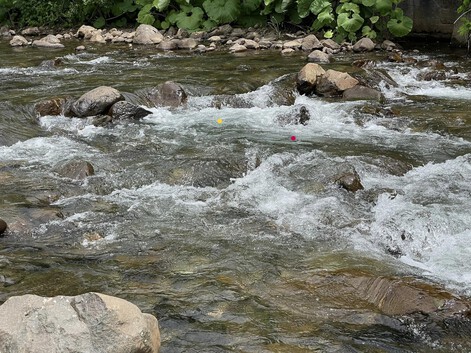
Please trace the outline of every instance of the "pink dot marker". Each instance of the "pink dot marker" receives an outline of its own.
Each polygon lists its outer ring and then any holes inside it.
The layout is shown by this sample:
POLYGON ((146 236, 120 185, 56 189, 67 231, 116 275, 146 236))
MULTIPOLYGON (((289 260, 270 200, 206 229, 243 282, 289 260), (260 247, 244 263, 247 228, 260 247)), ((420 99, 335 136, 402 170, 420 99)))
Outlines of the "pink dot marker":
POLYGON ((295 137, 294 135, 290 137, 291 141, 296 141, 296 135, 295 137))

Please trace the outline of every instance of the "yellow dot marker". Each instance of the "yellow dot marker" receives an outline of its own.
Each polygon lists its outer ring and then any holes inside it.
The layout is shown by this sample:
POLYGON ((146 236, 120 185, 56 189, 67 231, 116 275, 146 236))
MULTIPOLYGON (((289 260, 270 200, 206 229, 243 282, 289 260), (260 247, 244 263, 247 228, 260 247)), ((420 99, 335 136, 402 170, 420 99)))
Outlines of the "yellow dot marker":
POLYGON ((223 121, 220 117, 218 120, 217 118, 217 123, 220 124, 222 124, 223 121))

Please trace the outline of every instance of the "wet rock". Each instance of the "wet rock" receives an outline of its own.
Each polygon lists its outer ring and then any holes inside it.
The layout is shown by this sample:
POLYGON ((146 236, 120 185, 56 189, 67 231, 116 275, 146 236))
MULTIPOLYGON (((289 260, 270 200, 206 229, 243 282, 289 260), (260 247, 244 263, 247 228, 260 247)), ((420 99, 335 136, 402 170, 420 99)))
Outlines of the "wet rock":
POLYGON ((45 69, 54 69, 62 65, 62 63, 63 63, 61 58, 54 58, 56 59, 45 60, 40 63, 39 67, 45 69))
POLYGON ((191 38, 184 38, 179 41, 178 46, 179 49, 185 49, 189 50, 193 49, 197 47, 198 43, 195 39, 191 38))
POLYGON ((134 44, 149 45, 154 44, 158 44, 164 40, 163 36, 155 27, 146 24, 142 24, 137 27, 133 41, 134 44))
POLYGON ((21 35, 26 36, 38 36, 40 35, 40 31, 38 27, 29 27, 27 28, 26 28, 21 31, 21 35))
POLYGON ((142 118, 152 113, 152 112, 127 101, 120 101, 112 105, 110 109, 109 113, 114 121, 119 120, 137 120, 142 118))
POLYGON ((318 78, 317 83, 315 87, 315 93, 322 96, 329 97, 339 96, 344 91, 357 85, 360 82, 354 78, 347 73, 345 73, 330 69, 318 78))
POLYGON ((366 59, 359 59, 352 62, 352 66, 353 66, 366 69, 370 69, 376 66, 376 65, 375 61, 366 59))
POLYGON ((75 101, 71 98, 52 98, 54 99, 45 100, 38 103, 34 106, 35 111, 38 116, 55 116, 59 115, 70 116, 74 115, 72 112, 72 105, 75 101))
POLYGON ((324 47, 334 50, 340 50, 341 48, 341 46, 337 43, 331 39, 325 39, 321 41, 324 47))
MULTIPOLYGON (((5 275, 0 274, 0 284, 2 284, 4 288, 5 287, 13 285, 16 283, 15 280, 9 277, 3 276, 5 275)), ((1 237, 1 232, 0 235, 1 237)))
POLYGON ((248 49, 256 50, 260 48, 260 44, 255 41, 250 39, 244 39, 243 45, 248 49))
POLYGON ((152 105, 157 106, 164 106, 177 107, 186 103, 187 99, 187 95, 185 91, 181 85, 172 81, 167 81, 161 85, 148 91, 144 91, 144 97, 147 102, 152 105))
POLYGON ((91 42, 103 44, 107 44, 106 43, 105 37, 102 34, 101 30, 97 30, 97 31, 93 33, 89 40, 91 42))
POLYGON ((306 125, 310 119, 310 114, 307 108, 303 105, 299 106, 296 106, 287 113, 285 114, 281 114, 275 118, 275 121, 282 126, 299 124, 306 125))
POLYGON ((171 39, 173 40, 165 40, 158 44, 157 49, 164 50, 174 50, 178 49, 180 40, 176 39, 171 39))
POLYGON ((0 236, 4 236, 2 235, 6 232, 7 228, 7 223, 2 219, 0 219, 0 236))
POLYGON ((87 293, 73 297, 61 296, 50 298, 46 298, 33 295, 27 295, 11 297, 0 307, 0 317, 4 318, 0 321, 0 351, 14 353, 48 352, 53 353, 77 352, 114 353, 158 353, 160 346, 160 334, 157 320, 153 315, 143 313, 133 304, 122 299, 98 293, 87 293))
POLYGON ((296 83, 296 88, 300 94, 310 95, 314 93, 316 87, 317 81, 319 77, 325 74, 325 70, 319 65, 314 63, 308 63, 301 69, 297 76, 296 83))
POLYGON ((359 81, 362 85, 373 88, 379 89, 379 87, 383 85, 387 87, 387 88, 392 87, 397 87, 398 85, 391 77, 387 71, 382 69, 370 68, 366 65, 363 70, 353 73, 352 72, 352 76, 359 81))
POLYGON ((356 52, 361 52, 370 51, 374 50, 375 46, 375 44, 370 38, 364 37, 357 41, 353 46, 353 51, 356 52))
POLYGON ((339 176, 335 181, 336 185, 337 184, 344 189, 350 192, 355 192, 359 190, 363 190, 364 188, 362 184, 359 176, 357 172, 353 169, 352 171, 346 173, 339 176))
POLYGON ((75 52, 83 51, 86 50, 86 47, 82 45, 79 46, 78 45, 75 49, 75 52))
POLYGON ((283 44, 283 49, 295 49, 293 50, 300 49, 302 46, 302 40, 300 39, 295 39, 297 40, 288 41, 283 44))
POLYGON ((232 26, 228 24, 217 27, 208 34, 210 36, 226 36, 230 35, 233 30, 232 26))
POLYGON ((313 50, 308 56, 308 61, 310 62, 329 63, 331 59, 331 55, 323 52, 324 51, 318 50, 313 50))
POLYGON ((94 28, 94 27, 86 25, 82 25, 77 31, 75 35, 76 37, 85 39, 87 40, 91 38, 93 34, 98 30, 94 28))
POLYGON ((33 47, 47 48, 56 49, 64 48, 65 47, 56 36, 52 35, 46 35, 48 36, 42 38, 38 40, 33 41, 32 44, 33 47))
POLYGON ((111 123, 112 121, 112 117, 109 115, 101 114, 99 115, 93 116, 91 123, 96 127, 105 127, 111 123))
POLYGON ((445 80, 446 78, 446 74, 444 71, 432 70, 427 70, 429 71, 421 72, 417 75, 417 79, 419 80, 428 81, 436 81, 445 80))
POLYGON ((29 44, 28 40, 24 37, 20 35, 16 35, 10 40, 9 44, 13 47, 26 46, 29 44))
POLYGON ((378 90, 360 85, 357 85, 348 89, 343 92, 343 99, 348 100, 372 100, 383 101, 384 99, 383 95, 378 90))
POLYGON ((119 91, 111 87, 105 86, 100 86, 82 95, 78 100, 74 102, 72 106, 72 110, 76 116, 80 117, 84 117, 107 113, 108 109, 115 103, 119 101, 124 100, 124 98, 119 91))
POLYGON ((230 52, 235 53, 247 51, 247 47, 243 46, 245 45, 237 44, 233 44, 229 49, 230 52))
POLYGON ((381 45, 381 48, 384 50, 391 51, 398 48, 398 46, 393 42, 389 40, 384 40, 381 45))
POLYGON ((315 35, 312 34, 307 36, 302 40, 302 47, 301 45, 302 50, 307 51, 311 51, 315 49, 322 49, 323 47, 322 43, 321 43, 315 35))
POLYGON ((295 52, 295 49, 291 48, 284 48, 286 49, 282 49, 281 54, 283 55, 287 55, 291 54, 295 52))
POLYGON ((62 164, 55 168, 57 173, 58 174, 63 177, 68 178, 75 180, 84 180, 86 177, 94 175, 94 169, 91 163, 87 161, 79 160, 71 160, 73 161, 68 161, 62 164))

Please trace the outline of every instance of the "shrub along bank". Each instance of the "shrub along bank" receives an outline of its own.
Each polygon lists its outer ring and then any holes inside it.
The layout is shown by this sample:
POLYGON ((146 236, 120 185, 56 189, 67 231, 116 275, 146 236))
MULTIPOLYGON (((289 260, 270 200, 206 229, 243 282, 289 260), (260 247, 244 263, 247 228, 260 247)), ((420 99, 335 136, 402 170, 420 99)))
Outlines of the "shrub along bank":
POLYGON ((321 33, 324 37, 333 39, 339 42, 345 39, 353 41, 361 37, 377 38, 398 37, 407 35, 412 29, 412 20, 397 6, 404 0, 122 0, 118 1, 110 0, 52 0, 48 1, 38 0, 0 0, 0 23, 17 27, 36 26, 59 27, 72 27, 85 23, 91 24, 96 28, 134 26, 138 23, 150 24, 159 29, 166 29, 173 26, 191 31, 200 30, 209 30, 222 24, 234 24, 243 27, 258 26, 270 26, 277 30, 283 30, 290 27, 306 29, 321 33))

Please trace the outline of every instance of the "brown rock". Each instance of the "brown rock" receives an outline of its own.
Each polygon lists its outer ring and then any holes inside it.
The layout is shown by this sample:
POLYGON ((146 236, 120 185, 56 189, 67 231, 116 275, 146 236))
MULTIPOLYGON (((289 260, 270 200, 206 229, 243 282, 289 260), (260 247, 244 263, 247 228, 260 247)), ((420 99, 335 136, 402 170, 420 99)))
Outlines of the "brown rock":
POLYGON ((0 236, 2 236, 5 232, 7 228, 7 223, 2 219, 0 219, 0 236))
POLYGON ((40 31, 38 27, 29 27, 27 28, 26 28, 21 31, 21 35, 26 36, 38 36, 40 35, 40 31))
POLYGON ((109 113, 114 121, 117 120, 137 120, 142 118, 152 113, 152 112, 127 101, 119 101, 113 105, 110 109, 109 113))
POLYGON ((301 69, 297 76, 296 85, 297 90, 301 94, 309 95, 314 93, 318 78, 324 74, 325 74, 325 70, 319 65, 314 63, 308 63, 301 69))
POLYGON ((181 39, 178 44, 179 49, 186 49, 190 50, 196 48, 198 44, 198 43, 195 39, 191 38, 183 38, 185 39, 181 39))
POLYGON ((78 30, 76 33, 76 35, 78 38, 82 38, 87 40, 91 38, 93 34, 98 30, 94 28, 94 27, 86 25, 82 25, 78 30))
POLYGON ((134 44, 140 44, 145 45, 158 44, 164 40, 163 36, 155 27, 146 24, 142 24, 137 27, 133 41, 134 44))
POLYGON ((64 48, 64 45, 60 43, 60 41, 56 36, 52 35, 46 35, 48 36, 42 38, 38 40, 33 41, 32 46, 35 47, 47 48, 56 49, 64 48))
POLYGON ((344 91, 357 85, 359 81, 352 77, 347 73, 340 72, 335 70, 327 70, 325 74, 320 77, 317 81, 315 89, 316 94, 323 96, 330 97, 341 95, 343 91, 344 91))
POLYGON ((364 189, 359 176, 357 172, 354 170, 352 171, 342 175, 337 179, 335 181, 339 186, 350 192, 356 192, 356 191, 364 189))
POLYGON ((322 49, 323 47, 322 43, 320 42, 316 36, 311 34, 311 35, 306 36, 302 41, 302 50, 307 51, 311 51, 315 49, 322 49))
POLYGON ((26 46, 29 44, 27 39, 22 36, 18 35, 16 35, 9 41, 10 46, 15 47, 22 46, 26 46))
POLYGON ((42 101, 36 104, 35 106, 35 110, 38 116, 55 116, 60 115, 64 113, 64 109, 67 100, 64 98, 55 98, 43 101, 42 101))

